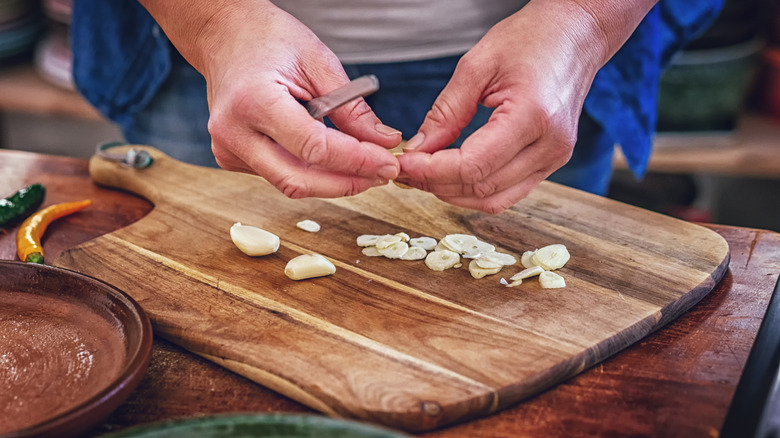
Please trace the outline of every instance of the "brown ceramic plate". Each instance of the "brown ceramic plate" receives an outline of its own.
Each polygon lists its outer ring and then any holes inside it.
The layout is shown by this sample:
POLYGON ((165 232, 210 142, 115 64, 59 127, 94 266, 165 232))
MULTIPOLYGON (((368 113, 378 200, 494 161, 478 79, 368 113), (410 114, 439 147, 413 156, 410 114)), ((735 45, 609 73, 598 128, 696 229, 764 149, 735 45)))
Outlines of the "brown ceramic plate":
POLYGON ((17 437, 38 436, 72 436, 85 431, 107 416, 127 398, 142 378, 151 357, 152 332, 149 320, 139 305, 123 292, 99 280, 71 271, 50 266, 11 261, 0 261, 0 389, 0 435, 17 437))

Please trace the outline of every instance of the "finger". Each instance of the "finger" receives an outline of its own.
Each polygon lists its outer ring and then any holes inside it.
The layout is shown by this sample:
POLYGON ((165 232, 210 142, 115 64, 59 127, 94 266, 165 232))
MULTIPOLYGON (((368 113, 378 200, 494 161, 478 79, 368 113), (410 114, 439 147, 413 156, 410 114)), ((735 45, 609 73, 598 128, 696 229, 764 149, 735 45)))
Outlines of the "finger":
POLYGON ((402 133, 396 129, 383 124, 363 98, 359 98, 344 105, 331 113, 328 117, 341 131, 362 141, 372 142, 388 149, 394 148, 400 144, 402 140, 402 133))
POLYGON ((438 196, 438 198, 450 204, 470 209, 482 211, 491 214, 498 214, 507 210, 526 197, 546 178, 542 172, 535 173, 518 184, 485 198, 466 197, 456 196, 438 196))
MULTIPOLYGON (((548 123, 532 105, 525 103, 504 102, 493 113, 487 123, 466 139, 460 149, 444 149, 431 154, 415 153, 405 153, 398 158, 402 168, 401 179, 415 180, 427 184, 445 184, 450 183, 475 184, 484 180, 513 160, 518 153, 528 145, 536 142, 547 129, 548 123)), ((530 160, 526 165, 531 167, 536 164, 530 160)))
MULTIPOLYGON (((397 176, 399 169, 399 162, 388 150, 374 143, 359 140, 352 136, 327 127, 322 123, 312 118, 303 106, 298 103, 282 84, 276 84, 277 89, 264 94, 270 98, 255 98, 247 96, 233 107, 237 118, 248 121, 249 125, 260 133, 266 134, 296 157, 309 164, 336 172, 364 177, 392 179, 397 176)), ((214 122, 211 136, 225 141, 234 134, 231 123, 221 124, 214 122)))
POLYGON ((418 132, 406 144, 405 150, 413 151, 432 152, 445 148, 457 140, 461 132, 469 123, 477 111, 477 107, 483 96, 483 91, 487 86, 487 76, 481 67, 469 62, 466 54, 459 62, 450 80, 434 102, 431 109, 427 114, 418 132))
POLYGON ((570 148, 562 144, 551 145, 540 142, 535 142, 519 151, 508 163, 482 180, 469 184, 460 182, 454 183, 428 183, 400 178, 399 181, 416 188, 432 193, 437 196, 487 198, 495 193, 503 191, 537 173, 541 173, 545 177, 551 174, 568 160, 570 148), (549 149, 561 149, 553 152, 549 149))
POLYGON ((214 154, 219 165, 228 170, 257 174, 265 178, 280 191, 290 198, 318 197, 327 198, 350 196, 360 193, 372 187, 387 184, 388 179, 355 176, 331 171, 304 163, 285 149, 264 135, 253 133, 249 135, 240 135, 235 138, 240 140, 229 147, 219 147, 213 145, 214 154), (263 151, 259 155, 256 151, 263 151))

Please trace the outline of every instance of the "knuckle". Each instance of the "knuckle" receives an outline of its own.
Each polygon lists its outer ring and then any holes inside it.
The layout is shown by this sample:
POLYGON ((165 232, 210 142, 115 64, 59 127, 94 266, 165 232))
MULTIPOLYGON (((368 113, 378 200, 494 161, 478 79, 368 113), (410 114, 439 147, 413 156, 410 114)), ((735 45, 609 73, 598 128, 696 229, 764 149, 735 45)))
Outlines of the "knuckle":
POLYGON ((275 185, 277 189, 290 199, 299 199, 307 197, 311 195, 311 189, 303 179, 294 175, 285 175, 275 185))
POLYGON ((492 182, 488 180, 484 180, 476 183, 471 186, 473 195, 479 198, 486 198, 492 195, 497 192, 497 186, 492 182))
POLYGON ((329 154, 328 145, 324 135, 314 132, 309 132, 301 139, 300 158, 306 162, 306 163, 320 165, 327 164, 329 154))
POLYGON ((492 167, 490 163, 483 159, 476 157, 464 157, 460 169, 460 177, 463 183, 468 184, 476 184, 484 181, 488 175, 492 172, 492 167))

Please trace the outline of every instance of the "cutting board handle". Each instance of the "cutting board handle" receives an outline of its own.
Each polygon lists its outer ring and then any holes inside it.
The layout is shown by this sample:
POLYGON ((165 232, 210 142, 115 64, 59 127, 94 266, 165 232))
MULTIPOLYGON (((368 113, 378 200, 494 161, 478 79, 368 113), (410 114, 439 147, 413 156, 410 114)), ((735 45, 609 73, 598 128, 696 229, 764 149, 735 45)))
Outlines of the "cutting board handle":
POLYGON ((126 153, 132 149, 138 149, 147 151, 153 159, 152 164, 144 168, 132 168, 121 163, 104 158, 96 154, 89 161, 89 173, 94 182, 100 185, 125 190, 137 194, 154 203, 163 198, 165 186, 164 179, 165 174, 177 173, 179 167, 186 167, 191 166, 173 159, 154 147, 142 145, 124 145, 111 148, 111 152, 120 154, 126 153))

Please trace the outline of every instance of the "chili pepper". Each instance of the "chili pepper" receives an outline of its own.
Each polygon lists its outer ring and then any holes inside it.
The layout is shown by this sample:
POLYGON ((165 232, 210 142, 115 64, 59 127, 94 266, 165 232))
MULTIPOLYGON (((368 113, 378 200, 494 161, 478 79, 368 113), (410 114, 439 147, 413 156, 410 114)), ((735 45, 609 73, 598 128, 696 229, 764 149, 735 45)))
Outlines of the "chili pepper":
POLYGON ((79 211, 91 205, 91 200, 87 200, 63 203, 52 205, 41 210, 29 217, 24 221, 17 233, 17 252, 19 259, 27 262, 38 263, 43 263, 43 248, 41 245, 40 240, 49 224, 55 220, 62 217, 79 211))
POLYGON ((0 200, 0 227, 4 227, 12 224, 28 216, 38 208, 44 199, 46 188, 40 184, 33 184, 19 190, 14 194, 6 198, 0 200))

